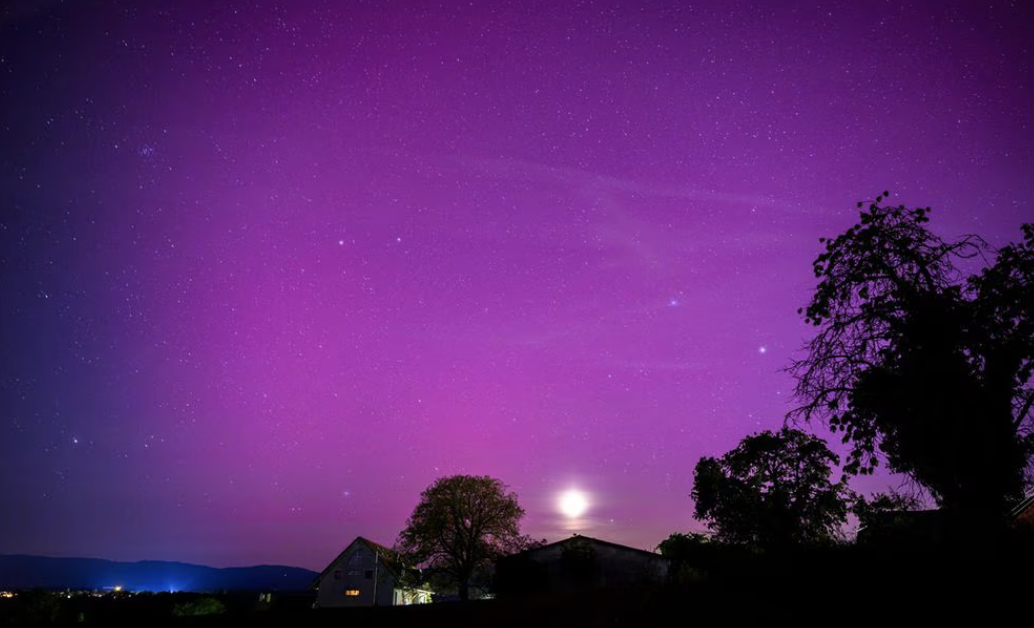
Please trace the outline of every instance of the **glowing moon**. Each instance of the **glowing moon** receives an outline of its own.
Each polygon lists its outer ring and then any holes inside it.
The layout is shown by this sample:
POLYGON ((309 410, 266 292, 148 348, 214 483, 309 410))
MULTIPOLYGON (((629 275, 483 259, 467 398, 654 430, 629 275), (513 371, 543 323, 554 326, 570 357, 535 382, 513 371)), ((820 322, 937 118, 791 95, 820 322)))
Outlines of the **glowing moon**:
POLYGON ((588 500, 586 494, 580 491, 571 489, 561 494, 558 503, 561 513, 568 518, 578 518, 586 512, 589 506, 588 500))

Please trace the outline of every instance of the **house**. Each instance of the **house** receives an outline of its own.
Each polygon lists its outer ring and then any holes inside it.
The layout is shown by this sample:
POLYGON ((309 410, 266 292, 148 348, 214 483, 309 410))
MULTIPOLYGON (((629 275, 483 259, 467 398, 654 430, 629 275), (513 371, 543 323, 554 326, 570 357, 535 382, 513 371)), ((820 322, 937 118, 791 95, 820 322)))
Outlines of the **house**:
MULTIPOLYGON (((933 510, 899 511, 888 511, 875 514, 869 526, 860 529, 858 535, 858 543, 876 543, 884 545, 912 548, 930 547, 968 537, 958 535, 960 529, 968 533, 972 529, 968 527, 960 527, 957 520, 953 522, 946 511, 933 509, 933 510)), ((1030 494, 1016 504, 1009 512, 1007 520, 1020 530, 1034 530, 1034 494, 1030 494)))
POLYGON ((656 553, 576 534, 570 538, 524 551, 501 559, 497 562, 496 587, 500 595, 527 593, 566 593, 595 588, 620 588, 667 583, 670 562, 668 558, 656 553))
POLYGON ((411 576, 415 570, 407 570, 394 550, 361 537, 357 537, 313 580, 312 587, 317 590, 316 606, 321 608, 402 605, 430 603, 432 592, 424 588, 414 588, 403 581, 404 576, 411 576))
POLYGON ((1034 493, 1032 493, 1018 503, 1010 512, 1010 519, 1018 525, 1034 527, 1034 493))
POLYGON ((935 509, 923 510, 889 510, 872 514, 870 523, 858 529, 857 542, 862 545, 875 545, 915 549, 934 546, 947 542, 949 537, 945 512, 935 509))

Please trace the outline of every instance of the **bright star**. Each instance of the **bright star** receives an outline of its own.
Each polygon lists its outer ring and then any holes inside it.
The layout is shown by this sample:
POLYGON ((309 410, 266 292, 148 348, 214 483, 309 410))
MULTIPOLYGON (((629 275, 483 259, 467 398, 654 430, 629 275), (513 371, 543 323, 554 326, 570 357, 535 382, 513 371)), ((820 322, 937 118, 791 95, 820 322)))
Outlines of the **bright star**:
POLYGON ((767 352, 767 347, 763 345, 758 348, 758 352, 761 354, 766 354, 767 352))

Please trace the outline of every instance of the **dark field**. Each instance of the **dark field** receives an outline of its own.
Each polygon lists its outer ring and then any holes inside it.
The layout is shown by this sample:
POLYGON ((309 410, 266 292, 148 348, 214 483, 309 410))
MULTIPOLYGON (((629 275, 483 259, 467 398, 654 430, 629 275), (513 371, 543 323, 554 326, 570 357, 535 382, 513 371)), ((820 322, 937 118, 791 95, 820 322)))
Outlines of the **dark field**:
POLYGON ((889 559, 885 556, 859 554, 851 557, 808 556, 771 564, 736 567, 737 573, 713 575, 705 579, 691 573, 686 582, 661 587, 610 589, 561 594, 539 593, 493 600, 442 603, 423 606, 312 610, 310 595, 274 595, 268 604, 259 600, 258 594, 164 594, 61 600, 56 608, 41 604, 34 610, 27 608, 35 593, 0 602, 0 625, 158 626, 357 626, 372 627, 521 626, 570 628, 581 626, 674 626, 779 625, 868 626, 947 622, 951 625, 1001 625, 1018 621, 1034 596, 1034 557, 1026 552, 976 560, 926 556, 922 561, 889 559), (198 616, 173 616, 174 607, 207 597, 218 599, 226 609, 224 613, 198 616))

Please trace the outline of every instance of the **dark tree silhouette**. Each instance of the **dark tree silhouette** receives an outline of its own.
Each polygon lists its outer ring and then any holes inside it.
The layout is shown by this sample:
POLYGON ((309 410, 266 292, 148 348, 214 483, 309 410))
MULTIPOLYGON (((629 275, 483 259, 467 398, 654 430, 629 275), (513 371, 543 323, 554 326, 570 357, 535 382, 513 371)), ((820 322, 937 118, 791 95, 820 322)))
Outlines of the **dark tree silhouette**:
POLYGON ((461 599, 468 599, 472 579, 481 572, 492 567, 498 558, 524 549, 533 543, 529 538, 520 534, 520 523, 525 511, 519 506, 516 493, 507 492, 507 488, 500 480, 487 476, 456 475, 439 479, 421 494, 421 499, 398 538, 396 547, 413 564, 422 565, 456 585, 461 599))
POLYGON ((692 533, 673 533, 656 547, 662 555, 674 559, 687 556, 691 556, 695 553, 700 551, 700 548, 714 545, 711 539, 707 534, 692 533))
POLYGON ((172 614, 177 617, 182 616, 214 615, 226 613, 226 605, 217 598, 206 596, 182 603, 176 604, 172 610, 172 614))
POLYGON ((707 534, 692 533, 673 533, 656 546, 658 551, 670 561, 669 577, 673 582, 683 584, 698 579, 714 566, 717 557, 720 553, 721 544, 713 542, 707 534))
POLYGON ((719 458, 704 457, 696 464, 692 494, 695 501, 695 517, 708 523, 718 541, 772 549, 819 543, 834 539, 840 526, 846 521, 850 493, 844 480, 834 483, 830 481, 831 467, 839 460, 822 439, 785 426, 777 432, 766 431, 744 438, 737 447, 719 458))
POLYGON ((1032 279, 1034 275, 1034 224, 1022 225, 1023 241, 995 251, 976 235, 946 242, 927 229, 929 208, 881 207, 886 191, 862 212, 859 223, 827 243, 812 267, 819 283, 803 315, 820 331, 807 345, 807 355, 789 368, 797 379, 796 394, 802 404, 790 413, 791 418, 824 421, 852 447, 844 470, 851 474, 872 472, 882 457, 891 470, 907 474, 928 489, 944 510, 972 517, 1002 516, 1010 502, 1022 495, 1033 445, 1031 411, 1034 394, 1031 383, 1034 332, 1032 279))

